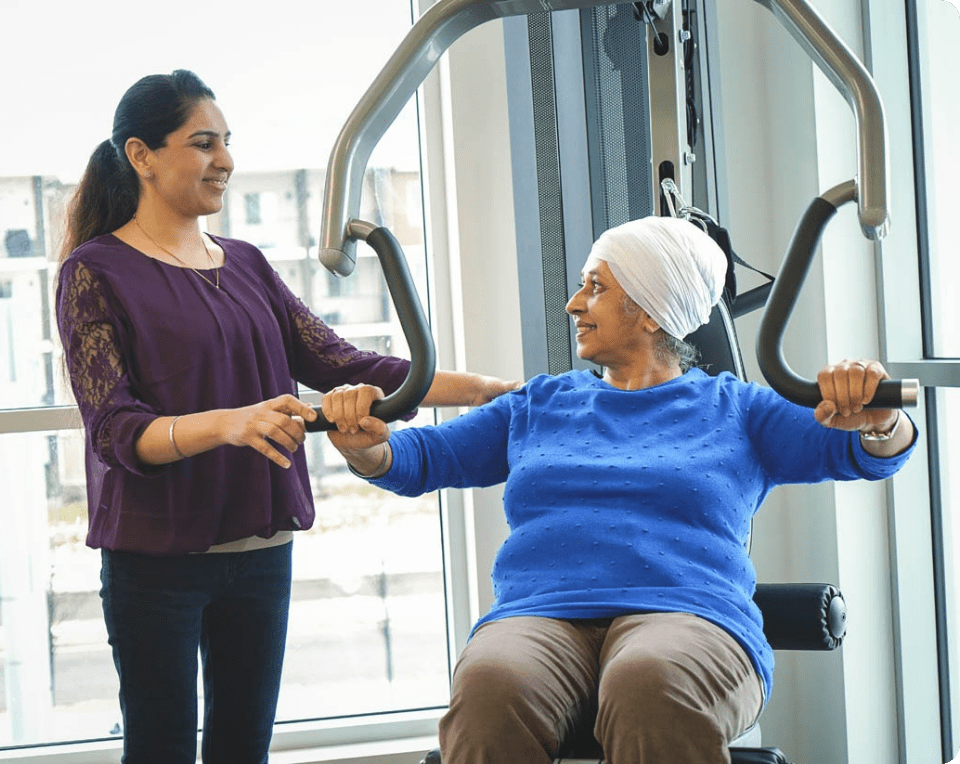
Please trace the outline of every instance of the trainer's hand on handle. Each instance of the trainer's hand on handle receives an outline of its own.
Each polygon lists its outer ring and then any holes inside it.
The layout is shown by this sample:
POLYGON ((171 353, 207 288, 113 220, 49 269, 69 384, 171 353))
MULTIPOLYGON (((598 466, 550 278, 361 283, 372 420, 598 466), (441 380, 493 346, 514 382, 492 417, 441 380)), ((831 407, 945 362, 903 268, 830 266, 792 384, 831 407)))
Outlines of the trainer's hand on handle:
POLYGON ((226 444, 253 448, 283 468, 289 468, 291 462, 277 447, 293 453, 305 439, 304 420, 313 421, 318 415, 309 405, 292 395, 287 394, 253 405, 223 412, 223 437, 226 444))
POLYGON ((894 438, 884 441, 874 441, 862 440, 865 449, 875 456, 892 456, 905 450, 913 440, 913 425, 909 418, 898 409, 872 409, 864 408, 873 398, 881 381, 890 378, 883 366, 878 361, 862 360, 845 360, 837 364, 828 366, 819 372, 817 379, 822 401, 815 409, 814 416, 825 427, 851 431, 858 431, 862 434, 882 434, 894 431, 894 438))

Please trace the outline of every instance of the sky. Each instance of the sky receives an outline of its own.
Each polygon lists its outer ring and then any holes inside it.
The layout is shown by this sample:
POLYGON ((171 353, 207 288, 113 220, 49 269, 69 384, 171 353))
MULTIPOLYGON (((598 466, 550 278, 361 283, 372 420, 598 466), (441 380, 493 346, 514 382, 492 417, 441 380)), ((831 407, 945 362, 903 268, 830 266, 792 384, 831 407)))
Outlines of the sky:
MULTIPOLYGON (((411 22, 408 0, 273 0, 260 4, 207 0, 201 3, 172 0, 162 4, 133 3, 125 0, 0 0, 0 79, 0 176, 52 175, 68 182, 77 180, 95 146, 110 135, 114 108, 126 89, 143 75, 192 68, 214 91, 233 133, 233 152, 238 171, 325 167, 336 137, 350 113, 408 30, 411 22)), ((416 160, 414 108, 409 104, 379 144, 370 164, 405 166, 416 160)))

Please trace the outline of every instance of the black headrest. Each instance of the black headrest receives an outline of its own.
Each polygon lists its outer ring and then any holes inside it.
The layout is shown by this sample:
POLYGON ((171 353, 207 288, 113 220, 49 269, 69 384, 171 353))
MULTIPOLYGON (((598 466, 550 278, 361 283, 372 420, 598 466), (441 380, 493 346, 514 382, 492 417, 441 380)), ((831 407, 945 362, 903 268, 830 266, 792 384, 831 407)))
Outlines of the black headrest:
POLYGON ((686 337, 685 341, 696 347, 700 353, 699 367, 709 374, 715 376, 726 370, 745 380, 744 367, 733 320, 725 300, 721 299, 718 305, 714 307, 708 322, 686 337))

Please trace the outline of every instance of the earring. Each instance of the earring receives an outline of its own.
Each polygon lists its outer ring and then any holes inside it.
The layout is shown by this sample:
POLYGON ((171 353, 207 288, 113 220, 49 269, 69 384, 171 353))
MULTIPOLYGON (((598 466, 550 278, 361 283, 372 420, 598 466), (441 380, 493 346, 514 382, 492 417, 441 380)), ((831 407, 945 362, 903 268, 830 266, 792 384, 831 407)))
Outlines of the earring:
POLYGON ((150 179, 154 176, 153 175, 152 171, 146 171, 144 174, 144 178, 146 179, 150 179))

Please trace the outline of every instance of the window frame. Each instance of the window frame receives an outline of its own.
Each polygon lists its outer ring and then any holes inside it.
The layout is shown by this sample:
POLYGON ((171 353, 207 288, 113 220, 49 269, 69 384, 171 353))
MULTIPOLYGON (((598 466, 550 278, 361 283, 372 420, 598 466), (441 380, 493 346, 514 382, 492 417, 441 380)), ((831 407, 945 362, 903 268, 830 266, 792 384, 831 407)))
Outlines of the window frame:
POLYGON ((913 460, 914 468, 890 481, 892 574, 896 577, 896 595, 893 603, 897 627, 897 674, 899 689, 901 761, 949 761, 957 738, 944 647, 946 623, 944 604, 944 549, 939 451, 939 423, 936 386, 958 386, 960 359, 932 357, 933 319, 930 313, 929 243, 925 223, 925 179, 927 170, 923 148, 924 116, 913 107, 920 84, 917 45, 919 38, 917 0, 870 0, 865 9, 868 63, 885 99, 890 145, 909 148, 892 152, 887 176, 892 179, 890 206, 895 212, 889 235, 876 246, 881 289, 880 302, 885 364, 894 378, 916 378, 926 388, 920 409, 913 413, 923 433, 913 460), (936 746, 936 758, 930 758, 936 746))

